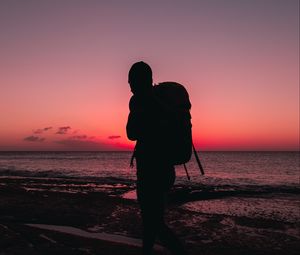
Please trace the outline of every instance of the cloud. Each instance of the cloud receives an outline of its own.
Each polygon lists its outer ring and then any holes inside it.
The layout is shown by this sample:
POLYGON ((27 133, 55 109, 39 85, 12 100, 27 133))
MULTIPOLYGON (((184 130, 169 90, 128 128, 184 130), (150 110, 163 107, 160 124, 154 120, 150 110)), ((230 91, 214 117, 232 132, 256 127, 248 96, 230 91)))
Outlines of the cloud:
POLYGON ((68 150, 115 150, 116 148, 112 144, 104 142, 104 141, 95 140, 94 136, 81 135, 78 135, 74 136, 69 136, 68 138, 55 141, 53 141, 57 144, 59 144, 68 150))
POLYGON ((118 135, 111 135, 113 136, 108 136, 108 139, 118 139, 122 137, 118 135))
POLYGON ((43 129, 37 129, 32 132, 35 134, 41 134, 43 131, 43 129))
POLYGON ((70 128, 71 130, 71 127, 69 126, 62 126, 64 127, 59 127, 57 132, 55 133, 58 134, 66 134, 67 133, 70 128))
POLYGON ((29 136, 24 138, 25 141, 34 142, 42 142, 46 139, 45 138, 41 138, 37 136, 29 136))
POLYGON ((36 134, 40 134, 53 128, 51 127, 44 127, 46 128, 38 129, 34 130, 33 133, 36 134))
POLYGON ((80 140, 89 138, 85 135, 77 135, 75 136, 70 137, 70 139, 75 139, 80 140))

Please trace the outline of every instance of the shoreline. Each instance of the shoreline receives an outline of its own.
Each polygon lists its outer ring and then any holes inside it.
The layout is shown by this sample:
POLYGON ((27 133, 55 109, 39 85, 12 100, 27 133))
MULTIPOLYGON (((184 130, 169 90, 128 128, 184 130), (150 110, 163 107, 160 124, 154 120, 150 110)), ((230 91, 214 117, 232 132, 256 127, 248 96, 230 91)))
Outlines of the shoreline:
MULTIPOLYGON (((108 183, 103 180, 95 182, 71 179, 24 178, 6 177, 1 176, 0 181, 0 247, 3 254, 18 254, 22 251, 27 254, 49 254, 53 253, 66 254, 139 254, 140 248, 128 245, 122 245, 107 241, 95 240, 82 237, 76 237, 53 231, 31 228, 24 224, 43 224, 74 227, 90 233, 105 233, 140 239, 141 235, 141 228, 138 203, 134 200, 122 198, 125 193, 134 191, 134 182, 115 178, 108 183)), ((299 231, 300 224, 298 217, 292 222, 281 220, 277 217, 269 218, 262 214, 254 215, 247 213, 251 207, 256 213, 267 201, 271 203, 279 196, 280 192, 276 196, 269 194, 250 192, 242 194, 218 193, 218 197, 201 186, 198 191, 176 186, 169 197, 168 208, 166 212, 166 220, 170 226, 184 242, 191 255, 202 254, 296 254, 299 249, 300 238, 299 231), (237 214, 232 212, 234 205, 242 205, 237 214), (263 202, 258 206, 258 200, 263 202)), ((284 193, 283 195, 293 206, 299 204, 299 193, 295 194, 284 193)), ((269 213, 276 215, 275 209, 271 208, 269 213)), ((163 250, 156 254, 164 254, 163 250)))

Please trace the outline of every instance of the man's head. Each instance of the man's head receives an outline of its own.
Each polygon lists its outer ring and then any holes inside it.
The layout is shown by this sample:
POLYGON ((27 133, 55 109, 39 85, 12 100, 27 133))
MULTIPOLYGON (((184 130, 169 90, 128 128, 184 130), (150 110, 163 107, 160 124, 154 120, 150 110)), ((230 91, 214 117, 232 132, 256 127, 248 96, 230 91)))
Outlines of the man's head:
POLYGON ((140 61, 133 64, 129 71, 128 78, 128 83, 130 84, 131 90, 134 94, 141 94, 146 92, 150 90, 152 86, 153 81, 152 78, 152 71, 150 66, 144 62, 140 61))

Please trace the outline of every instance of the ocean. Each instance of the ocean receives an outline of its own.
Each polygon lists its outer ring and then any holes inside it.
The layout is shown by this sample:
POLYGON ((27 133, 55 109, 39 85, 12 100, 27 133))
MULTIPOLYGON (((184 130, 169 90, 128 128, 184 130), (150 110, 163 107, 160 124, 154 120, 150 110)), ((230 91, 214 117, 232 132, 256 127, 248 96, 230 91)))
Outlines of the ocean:
MULTIPOLYGON (((272 224, 276 222, 282 224, 288 224, 283 229, 298 239, 299 234, 297 230, 300 219, 299 152, 199 152, 199 156, 205 171, 205 176, 201 175, 194 157, 186 164, 191 180, 187 179, 183 166, 176 166, 176 179, 174 191, 170 193, 170 198, 174 197, 179 209, 189 211, 191 216, 187 220, 186 224, 190 225, 198 231, 197 226, 193 222, 201 215, 214 215, 214 217, 234 217, 232 219, 248 219, 247 224, 256 224, 259 232, 261 224, 272 224)), ((76 193, 104 192, 109 196, 116 196, 125 199, 134 199, 136 174, 134 168, 130 168, 129 164, 132 152, 0 152, 0 188, 11 187, 21 187, 27 191, 65 192, 76 193)))
MULTIPOLYGON (((192 181, 187 180, 186 174, 182 165, 176 166, 176 184, 187 185, 202 185, 214 187, 224 186, 235 189, 249 187, 262 189, 266 188, 270 189, 287 188, 299 190, 299 152, 199 152, 200 159, 205 171, 205 176, 201 175, 195 159, 193 155, 190 161, 186 165, 192 181)), ((130 168, 129 164, 131 156, 131 152, 0 152, 0 176, 41 177, 49 178, 56 177, 62 178, 66 177, 90 179, 110 179, 114 178, 134 181, 136 177, 134 168, 130 168)))

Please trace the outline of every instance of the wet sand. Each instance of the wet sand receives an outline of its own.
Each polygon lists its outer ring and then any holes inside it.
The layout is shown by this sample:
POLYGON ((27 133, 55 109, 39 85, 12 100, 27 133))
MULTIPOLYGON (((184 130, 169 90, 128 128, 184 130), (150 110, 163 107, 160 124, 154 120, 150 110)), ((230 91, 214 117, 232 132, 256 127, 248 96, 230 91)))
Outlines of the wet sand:
MULTIPOLYGON (((87 180, 52 178, 32 178, 0 177, 0 254, 133 254, 141 254, 139 245, 119 242, 112 238, 103 240, 90 237, 107 234, 119 237, 126 237, 125 240, 141 239, 141 228, 138 204, 133 198, 134 192, 134 184, 130 181, 119 179, 104 180, 98 179, 93 181, 87 180), (87 233, 87 237, 70 233, 40 228, 27 224, 39 224, 71 227, 76 232, 87 233)), ((168 209, 166 213, 166 220, 170 226, 184 242, 187 249, 192 255, 205 254, 217 255, 222 254, 265 254, 298 254, 300 246, 299 221, 300 216, 299 201, 299 194, 283 191, 276 193, 260 193, 250 190, 236 194, 226 191, 216 193, 202 187, 193 187, 188 189, 184 187, 176 186, 169 196, 168 209)), ((168 254, 167 251, 158 249, 155 254, 168 254)))

